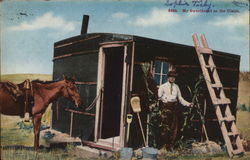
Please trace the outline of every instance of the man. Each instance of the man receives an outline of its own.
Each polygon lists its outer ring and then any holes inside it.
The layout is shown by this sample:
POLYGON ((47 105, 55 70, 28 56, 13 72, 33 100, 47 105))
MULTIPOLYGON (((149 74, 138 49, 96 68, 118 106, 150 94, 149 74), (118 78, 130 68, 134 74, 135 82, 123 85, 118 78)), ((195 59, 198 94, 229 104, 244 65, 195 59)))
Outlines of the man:
POLYGON ((185 100, 182 96, 179 88, 177 84, 175 84, 175 80, 178 74, 174 71, 169 71, 168 74, 168 82, 167 82, 160 86, 158 92, 158 96, 160 101, 160 105, 162 109, 161 112, 161 134, 163 141, 164 139, 165 146, 167 150, 171 149, 174 145, 177 136, 178 128, 178 121, 177 110, 178 102, 180 102, 183 106, 187 106, 192 107, 194 103, 190 103, 185 100))
POLYGON ((169 71, 168 74, 168 82, 167 82, 160 86, 159 90, 158 91, 158 96, 160 100, 164 103, 172 102, 176 102, 178 101, 184 106, 190 106, 190 108, 193 104, 188 102, 185 100, 184 100, 182 96, 179 88, 177 84, 175 84, 175 80, 177 76, 177 73, 174 71, 169 71))

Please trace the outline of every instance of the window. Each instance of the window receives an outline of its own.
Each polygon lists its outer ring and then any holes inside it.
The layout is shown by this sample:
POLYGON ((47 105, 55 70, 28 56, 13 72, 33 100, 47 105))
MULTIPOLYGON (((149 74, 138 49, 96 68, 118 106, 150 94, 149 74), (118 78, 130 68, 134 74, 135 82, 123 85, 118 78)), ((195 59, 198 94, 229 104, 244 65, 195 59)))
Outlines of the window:
POLYGON ((164 61, 156 60, 154 64, 154 72, 153 72, 155 83, 156 81, 157 85, 160 85, 166 82, 167 82, 167 74, 169 69, 169 65, 168 62, 164 61))

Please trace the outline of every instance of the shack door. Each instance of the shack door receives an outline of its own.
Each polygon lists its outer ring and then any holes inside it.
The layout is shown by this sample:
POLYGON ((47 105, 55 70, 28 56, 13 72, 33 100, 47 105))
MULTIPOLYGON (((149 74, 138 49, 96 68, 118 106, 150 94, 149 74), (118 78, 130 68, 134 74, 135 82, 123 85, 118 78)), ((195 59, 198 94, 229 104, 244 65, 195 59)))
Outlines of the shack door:
POLYGON ((116 47, 114 48, 108 48, 104 49, 105 58, 104 77, 103 99, 102 114, 102 119, 101 126, 102 124, 101 133, 101 138, 105 139, 108 138, 119 136, 120 131, 121 109, 122 91, 123 69, 124 50, 123 47, 116 47))
POLYGON ((96 111, 95 130, 95 142, 100 144, 104 144, 118 148, 124 146, 124 133, 125 135, 124 119, 127 96, 126 92, 128 87, 128 65, 125 61, 127 54, 127 45, 123 44, 108 44, 101 46, 99 51, 98 74, 97 93, 99 93, 100 97, 97 101, 96 111))

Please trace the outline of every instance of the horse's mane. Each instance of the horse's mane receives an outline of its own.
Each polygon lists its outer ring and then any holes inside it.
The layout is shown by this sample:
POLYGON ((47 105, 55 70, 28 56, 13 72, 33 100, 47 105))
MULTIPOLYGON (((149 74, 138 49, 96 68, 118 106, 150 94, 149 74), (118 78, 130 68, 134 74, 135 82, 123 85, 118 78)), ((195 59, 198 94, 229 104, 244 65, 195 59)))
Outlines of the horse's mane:
POLYGON ((50 81, 45 81, 38 79, 34 80, 32 80, 32 82, 44 84, 48 84, 60 81, 63 79, 58 79, 50 81))

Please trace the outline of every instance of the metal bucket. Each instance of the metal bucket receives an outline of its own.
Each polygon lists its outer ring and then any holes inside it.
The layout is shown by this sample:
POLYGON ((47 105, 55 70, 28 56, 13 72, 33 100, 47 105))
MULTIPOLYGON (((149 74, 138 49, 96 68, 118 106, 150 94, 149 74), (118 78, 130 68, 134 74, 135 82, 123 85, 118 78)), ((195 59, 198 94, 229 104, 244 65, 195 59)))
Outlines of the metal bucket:
POLYGON ((146 148, 142 148, 142 150, 143 160, 156 160, 157 159, 158 149, 156 149, 152 147, 144 147, 146 148))
POLYGON ((122 148, 120 152, 120 160, 131 160, 133 155, 133 149, 131 148, 122 148))

